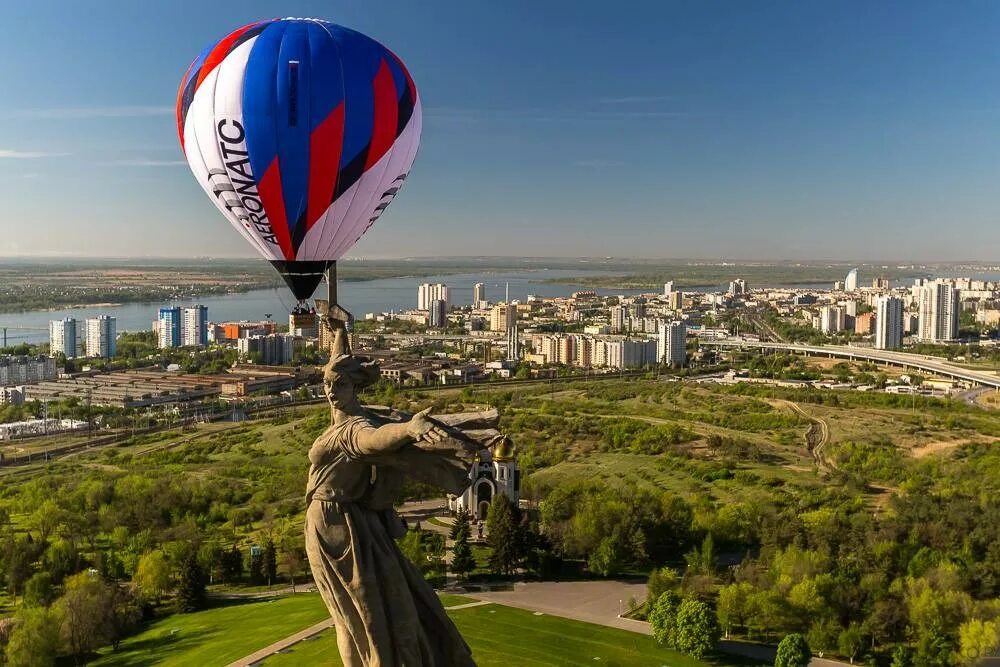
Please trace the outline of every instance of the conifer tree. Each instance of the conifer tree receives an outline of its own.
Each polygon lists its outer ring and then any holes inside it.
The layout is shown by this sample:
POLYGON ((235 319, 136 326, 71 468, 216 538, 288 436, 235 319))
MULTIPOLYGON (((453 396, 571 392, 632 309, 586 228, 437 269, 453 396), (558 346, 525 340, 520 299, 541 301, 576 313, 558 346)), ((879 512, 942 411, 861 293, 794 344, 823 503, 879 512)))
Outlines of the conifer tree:
POLYGON ((458 523, 459 527, 454 540, 453 552, 451 566, 451 571, 458 576, 462 577, 476 568, 476 562, 469 543, 470 533, 468 523, 463 520, 458 523))
POLYGON ((512 575, 517 568, 520 560, 519 555, 517 533, 513 508, 508 498, 503 494, 497 494, 491 503, 487 516, 487 542, 491 548, 490 563, 490 570, 497 575, 512 575))

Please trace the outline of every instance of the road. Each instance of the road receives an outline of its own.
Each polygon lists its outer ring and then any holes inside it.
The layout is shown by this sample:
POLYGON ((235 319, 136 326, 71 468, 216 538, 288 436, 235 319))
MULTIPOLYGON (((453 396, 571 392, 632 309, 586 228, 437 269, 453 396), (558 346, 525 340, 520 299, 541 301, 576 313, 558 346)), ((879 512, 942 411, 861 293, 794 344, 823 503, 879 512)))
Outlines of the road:
POLYGON ((820 469, 829 473, 835 469, 833 464, 824 456, 824 449, 829 440, 829 425, 824 419, 807 414, 800 405, 792 401, 784 399, 773 399, 773 401, 786 406, 804 418, 810 421, 810 426, 805 436, 807 448, 812 455, 820 469))
POLYGON ((789 343, 778 343, 756 342, 741 340, 702 340, 699 345, 722 347, 744 347, 764 349, 775 349, 813 356, 823 356, 866 361, 897 366, 921 371, 931 374, 963 381, 976 385, 1000 390, 1000 376, 992 373, 963 368, 940 358, 897 351, 845 346, 820 346, 789 343))

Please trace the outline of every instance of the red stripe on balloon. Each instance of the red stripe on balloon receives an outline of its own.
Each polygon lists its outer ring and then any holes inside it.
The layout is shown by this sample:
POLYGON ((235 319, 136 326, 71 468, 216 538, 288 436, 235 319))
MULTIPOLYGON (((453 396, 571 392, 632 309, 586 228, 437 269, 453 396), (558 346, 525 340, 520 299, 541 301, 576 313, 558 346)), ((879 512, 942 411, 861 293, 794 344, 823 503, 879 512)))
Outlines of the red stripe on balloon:
POLYGON ((196 89, 202 84, 205 79, 222 61, 227 56, 232 45, 246 32, 258 24, 256 22, 242 27, 233 32, 219 42, 213 50, 207 56, 199 72, 196 85, 196 89))
POLYGON ((286 260, 293 261, 295 256, 291 241, 284 204, 279 163, 277 156, 268 167, 259 182, 258 190, 263 208, 271 228, 286 260))
POLYGON ((396 131, 398 119, 398 101, 393 76, 387 62, 383 59, 373 82, 374 108, 374 119, 372 136, 365 166, 366 171, 381 159, 392 145, 396 138, 396 131))
POLYGON ((177 96, 176 107, 176 119, 178 131, 182 152, 186 153, 184 135, 182 107, 184 94, 186 86, 191 70, 196 62, 192 61, 181 80, 177 96))
POLYGON ((345 117, 345 105, 342 101, 312 132, 310 139, 310 159, 306 226, 306 230, 310 229, 322 216, 331 204, 336 185, 342 148, 345 117))

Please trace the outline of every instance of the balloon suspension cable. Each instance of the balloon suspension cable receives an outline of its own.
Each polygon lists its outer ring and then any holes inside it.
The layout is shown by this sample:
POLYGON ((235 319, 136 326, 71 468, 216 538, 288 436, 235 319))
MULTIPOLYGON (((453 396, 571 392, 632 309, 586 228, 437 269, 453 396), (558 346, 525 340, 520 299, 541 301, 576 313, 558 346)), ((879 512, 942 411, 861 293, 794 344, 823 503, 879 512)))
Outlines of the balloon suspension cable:
POLYGON ((327 298, 325 303, 317 299, 317 311, 322 317, 323 321, 322 326, 328 326, 333 334, 334 348, 340 348, 336 351, 343 353, 350 353, 349 346, 347 342, 347 324, 353 321, 353 316, 338 304, 336 261, 330 261, 325 272, 327 284, 327 298))

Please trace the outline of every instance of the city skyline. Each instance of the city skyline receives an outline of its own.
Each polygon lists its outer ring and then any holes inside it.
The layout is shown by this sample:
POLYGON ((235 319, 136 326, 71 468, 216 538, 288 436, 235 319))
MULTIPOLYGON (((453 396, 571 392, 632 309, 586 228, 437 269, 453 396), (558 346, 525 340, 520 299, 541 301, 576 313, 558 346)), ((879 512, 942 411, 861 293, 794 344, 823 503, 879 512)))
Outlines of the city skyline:
POLYGON ((12 69, 0 107, 0 256, 250 257, 252 253, 197 190, 178 149, 172 103, 183 71, 205 43, 250 20, 279 15, 316 15, 364 31, 394 48, 412 69, 427 112, 423 144, 409 183, 394 206, 350 254, 369 258, 480 254, 484 237, 498 255, 658 257, 724 257, 748 261, 796 258, 874 260, 890 256, 915 261, 977 261, 979 253, 1000 245, 997 148, 1000 141, 996 64, 1000 51, 990 28, 1000 8, 980 5, 975 11, 925 3, 877 7, 848 2, 832 7, 727 3, 724 11, 691 3, 647 4, 640 22, 633 12, 610 13, 604 5, 576 2, 571 21, 558 7, 519 3, 500 8, 443 3, 427 8, 386 1, 332 9, 320 2, 281 3, 261 0, 232 9, 182 2, 139 9, 120 1, 87 8, 55 3, 13 7, 0 48, 8 63, 32 53, 32 66, 12 69))

